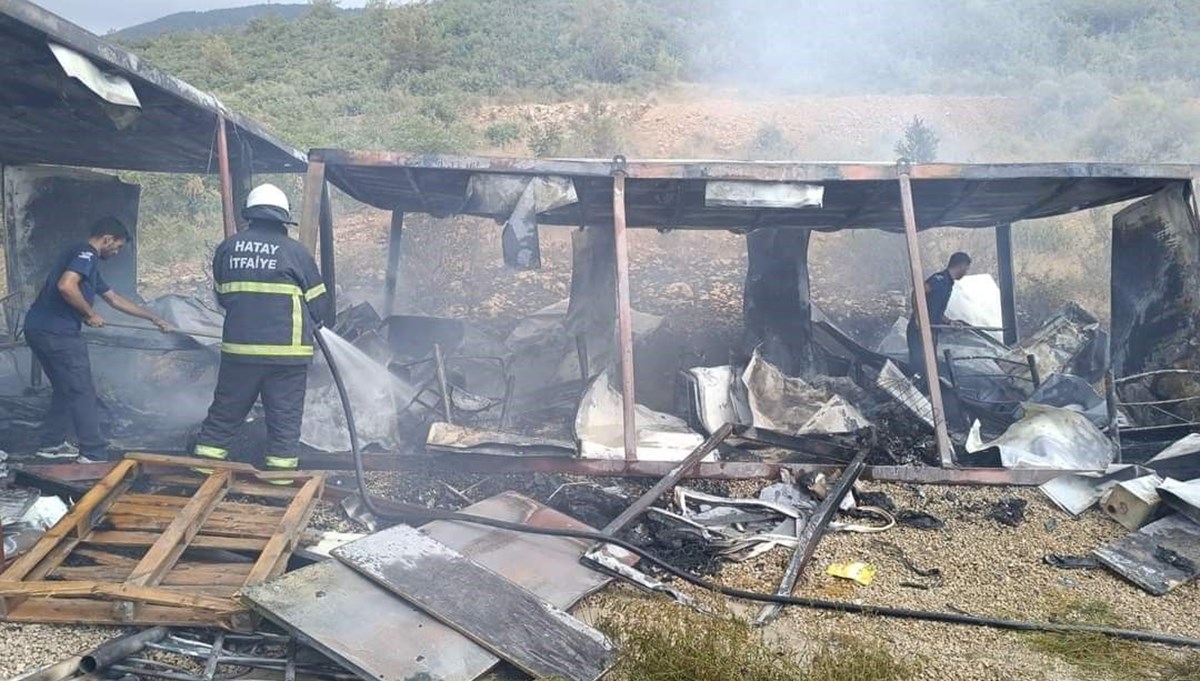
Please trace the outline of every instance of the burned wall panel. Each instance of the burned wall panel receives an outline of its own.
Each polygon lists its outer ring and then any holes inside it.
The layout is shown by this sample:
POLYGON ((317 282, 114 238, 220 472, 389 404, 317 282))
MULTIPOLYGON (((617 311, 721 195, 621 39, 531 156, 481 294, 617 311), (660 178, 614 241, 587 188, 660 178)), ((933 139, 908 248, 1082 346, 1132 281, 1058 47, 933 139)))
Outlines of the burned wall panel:
MULTIPOLYGON (((1200 325, 1200 224, 1189 206, 1185 183, 1178 183, 1121 211, 1113 219, 1111 310, 1111 360, 1115 376, 1122 377, 1162 369, 1200 369, 1200 359, 1194 347, 1196 330, 1200 325)), ((1182 380, 1156 381, 1150 392, 1137 395, 1135 400, 1180 398, 1192 393, 1182 380)), ((1194 421, 1198 414, 1180 414, 1194 421)))
POLYGON ((11 302, 8 312, 23 311, 33 300, 51 264, 61 251, 72 243, 86 240, 92 224, 101 217, 112 215, 126 225, 134 238, 118 256, 102 262, 101 271, 109 285, 124 295, 134 297, 137 292, 137 257, 136 226, 140 195, 140 186, 121 182, 117 177, 84 170, 38 166, 10 167, 3 174, 5 233, 8 291, 19 293, 11 302))
POLYGON ((761 346, 763 357, 789 375, 804 375, 813 370, 811 307, 808 264, 809 229, 757 229, 747 236, 748 262, 744 295, 745 350, 748 356, 755 347, 761 346))

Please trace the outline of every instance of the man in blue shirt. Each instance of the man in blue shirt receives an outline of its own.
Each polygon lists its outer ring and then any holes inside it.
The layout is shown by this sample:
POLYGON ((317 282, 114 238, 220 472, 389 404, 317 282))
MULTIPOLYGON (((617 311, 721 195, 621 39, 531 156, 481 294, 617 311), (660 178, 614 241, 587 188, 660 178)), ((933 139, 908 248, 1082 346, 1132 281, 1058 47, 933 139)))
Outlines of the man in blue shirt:
MULTIPOLYGON (((930 320, 935 352, 939 333, 937 326, 955 325, 959 323, 946 317, 946 311, 955 283, 968 273, 971 263, 971 257, 962 251, 952 254, 945 270, 936 273, 927 278, 924 284, 924 290, 930 320)), ((924 351, 917 322, 916 301, 914 297, 910 319, 906 332, 909 355, 910 370, 913 374, 914 382, 924 391, 927 375, 924 358, 924 351)))
POLYGON ((68 425, 73 426, 81 456, 89 460, 110 460, 114 454, 101 434, 97 397, 92 377, 87 345, 81 334, 82 323, 92 327, 103 327, 106 321, 93 308, 95 297, 99 296, 119 311, 151 322, 164 332, 170 330, 170 326, 151 312, 124 298, 109 288, 99 271, 99 261, 117 255, 130 238, 128 229, 115 218, 105 217, 95 223, 86 242, 75 244, 64 250, 54 263, 43 286, 25 318, 24 333, 27 344, 47 375, 53 389, 52 403, 43 425, 48 442, 63 442, 68 425))

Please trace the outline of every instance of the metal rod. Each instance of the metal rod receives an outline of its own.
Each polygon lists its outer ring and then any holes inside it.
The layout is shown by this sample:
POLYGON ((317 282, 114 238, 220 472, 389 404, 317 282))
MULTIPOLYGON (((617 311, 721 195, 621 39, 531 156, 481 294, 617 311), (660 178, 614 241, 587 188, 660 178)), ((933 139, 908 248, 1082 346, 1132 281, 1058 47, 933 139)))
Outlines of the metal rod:
POLYGON ((401 256, 401 249, 403 232, 404 212, 399 210, 393 210, 391 216, 385 284, 384 317, 389 317, 393 315, 394 306, 401 256))
POLYGON ((623 406, 623 427, 625 459, 629 461, 637 461, 637 443, 635 411, 633 340, 630 294, 628 249, 626 222, 625 187, 625 174, 619 170, 613 177, 613 210, 614 240, 616 259, 616 296, 618 324, 618 342, 621 360, 620 364, 623 406))
POLYGON ((609 535, 618 533, 639 516, 659 498, 676 484, 697 464, 716 449, 733 431, 733 424, 727 423, 719 428, 685 458, 669 471, 649 490, 603 528, 602 532, 609 535))
MULTIPOLYGON (((782 596, 791 596, 800 575, 810 560, 827 526, 837 512, 842 502, 863 471, 868 451, 862 451, 843 471, 836 484, 806 522, 798 536, 797 548, 790 561, 776 594, 782 596)), ((782 610, 782 605, 773 603, 763 607, 753 622, 755 626, 763 626, 774 620, 782 610)))
POLYGON ((224 235, 227 239, 237 232, 236 217, 234 207, 232 174, 230 169, 229 150, 226 127, 226 122, 223 116, 217 115, 217 146, 222 204, 224 235))
POLYGON ((113 640, 103 644, 81 658, 78 667, 79 672, 85 674, 101 671, 118 662, 141 651, 148 643, 160 641, 167 635, 168 631, 165 627, 158 626, 147 629, 140 632, 113 640))
POLYGON ((318 218, 318 226, 320 249, 320 269, 323 281, 326 287, 326 293, 330 298, 330 306, 333 311, 337 309, 336 263, 333 225, 332 204, 328 182, 322 181, 321 186, 321 197, 318 218))
POLYGON ((1019 340, 1016 312, 1015 272, 1012 245, 1012 224, 996 225, 995 233, 999 286, 1001 294, 1001 309, 1003 340, 1005 344, 1011 346, 1016 344, 1019 340))
POLYGON ((213 681, 223 652, 222 649, 224 645, 225 636, 224 632, 218 632, 211 647, 211 652, 209 658, 206 663, 203 678, 207 681, 213 681))
POLYGON ((1120 431, 1118 422, 1119 418, 1118 404, 1112 370, 1110 369, 1105 372, 1104 380, 1105 396, 1108 420, 1108 435, 1116 445, 1116 463, 1122 463, 1121 442, 1120 431))
POLYGON ((1200 371, 1181 369, 1161 369, 1127 376, 1115 379, 1115 384, 1122 384, 1145 378, 1163 375, 1189 375, 1200 376, 1200 371))
POLYGON ((909 167, 902 165, 898 174, 905 231, 918 325, 921 337, 933 418, 938 452, 943 467, 954 467, 953 448, 948 433, 937 365, 936 352, 926 297, 924 293, 924 279, 921 266, 917 229, 909 167))
MULTIPOLYGON (((163 333, 159 328, 116 322, 106 322, 104 326, 108 327, 144 331, 158 333, 163 333)), ((176 329, 167 333, 177 333, 185 335, 219 340, 223 339, 221 335, 182 329, 176 329)))
POLYGON ((1036 358, 1033 354, 1029 354, 1026 358, 1031 377, 1032 382, 1035 389, 1040 386, 1041 382, 1037 366, 1036 358))
POLYGON ((440 344, 433 344, 436 373, 443 404, 444 412, 444 416, 446 423, 453 425, 453 407, 451 399, 450 389, 446 373, 446 369, 440 344))
MULTIPOLYGON (((469 473, 486 475, 552 473, 581 476, 661 478, 675 466, 676 462, 587 459, 560 457, 509 457, 463 452, 450 457, 432 454, 363 453, 364 469, 374 471, 413 471, 469 473)), ((870 466, 864 471, 863 480, 921 484, 1023 486, 1037 486, 1063 474, 1083 472, 1071 469, 954 468, 902 466, 870 466)), ((684 478, 726 480, 777 479, 785 469, 797 476, 813 473, 836 474, 843 464, 779 463, 723 461, 714 463, 700 462, 684 478)), ((301 456, 303 470, 349 470, 352 465, 344 453, 306 453, 301 456)))

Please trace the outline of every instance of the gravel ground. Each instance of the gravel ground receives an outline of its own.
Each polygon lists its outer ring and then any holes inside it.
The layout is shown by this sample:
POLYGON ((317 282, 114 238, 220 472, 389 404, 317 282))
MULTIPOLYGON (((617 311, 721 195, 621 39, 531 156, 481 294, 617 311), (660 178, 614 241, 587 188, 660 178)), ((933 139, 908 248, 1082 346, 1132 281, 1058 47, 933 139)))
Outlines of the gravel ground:
MULTIPOLYGON (((1166 597, 1154 598, 1105 571, 1063 571, 1042 564, 1045 553, 1085 555, 1099 545, 1123 535, 1125 530, 1095 510, 1076 520, 1056 508, 1035 489, 916 486, 869 484, 863 490, 886 492, 900 509, 913 508, 941 518, 947 524, 943 530, 921 530, 898 527, 878 535, 839 533, 823 538, 795 593, 801 596, 930 610, 961 610, 972 614, 1019 619, 1048 620, 1068 604, 1095 600, 1107 604, 1125 626, 1200 638, 1200 591, 1194 583, 1180 587, 1166 597), (924 590, 900 586, 905 581, 929 581, 914 574, 872 542, 879 539, 899 545, 918 568, 940 568, 944 577, 943 585, 924 590), (865 587, 824 574, 829 564, 857 560, 869 562, 879 568, 872 585, 865 587), (1017 527, 1006 527, 985 516, 995 502, 1016 497, 1028 501, 1025 520, 1017 527)), ((790 608, 766 630, 768 639, 798 651, 848 634, 883 643, 900 659, 922 658, 926 663, 918 679, 1075 680, 1097 681, 1107 677, 1077 670, 1061 660, 1032 650, 1025 634, 962 626, 851 615, 790 608)), ((778 548, 765 556, 740 564, 726 564, 718 578, 724 585, 773 593, 791 554, 778 548)), ((624 587, 613 588, 587 601, 589 610, 620 611, 624 600, 643 597, 624 587)), ((731 611, 753 617, 757 604, 730 603, 731 611)), ((736 494, 750 494, 758 484, 734 484, 736 494)), ((664 606, 664 616, 670 616, 670 606, 664 606)))
MULTIPOLYGON (((1123 626, 1200 637, 1200 591, 1195 584, 1186 585, 1161 598, 1152 597, 1105 571, 1062 571, 1043 564, 1044 554, 1085 555, 1099 545, 1123 535, 1125 530, 1095 510, 1076 520, 1057 509, 1035 489, 953 487, 864 484, 861 490, 887 493, 899 509, 915 509, 944 520, 944 530, 922 530, 900 527, 878 534, 836 533, 823 538, 796 591, 797 595, 930 610, 960 610, 974 614, 1046 621, 1070 603, 1097 601, 1109 606, 1123 626), (825 575, 829 563, 863 560, 879 568, 873 583, 866 587, 825 575), (1025 520, 1017 527, 1007 527, 986 516, 996 502, 1014 498, 1027 501, 1025 520), (915 575, 876 542, 880 539, 900 547, 917 567, 941 569, 942 583, 915 575), (932 586, 924 590, 901 585, 905 582, 923 582, 932 586)), ((1062 660, 1032 650, 1025 634, 959 626, 838 614, 790 608, 766 631, 768 639, 787 649, 801 651, 848 634, 882 643, 903 659, 919 658, 926 663, 919 679, 1006 679, 1103 681, 1106 676, 1078 671, 1062 660)), ((504 489, 515 489, 544 500, 568 480, 547 476, 537 478, 462 476, 436 479, 431 476, 372 474, 371 489, 411 503, 451 508, 465 504, 447 485, 477 501, 504 489)), ((85 650, 122 632, 117 628, 0 624, 0 678, 7 678, 85 650)), ((790 556, 786 550, 778 549, 742 564, 725 563, 716 578, 725 585, 772 593, 790 556)), ((645 598, 625 586, 614 586, 584 603, 586 613, 619 611, 631 600, 645 598)), ((347 519, 334 504, 321 503, 310 527, 363 532, 361 525, 347 519)), ((729 483, 729 494, 746 497, 757 492, 760 482, 729 483)), ((754 616, 756 604, 726 603, 732 612, 754 616)), ((674 606, 660 602, 663 617, 670 617, 674 606)), ((645 487, 631 484, 629 492, 636 495, 645 487)))
POLYGON ((67 658, 96 646, 127 631, 119 627, 70 626, 0 623, 0 678, 8 678, 47 666, 62 659, 67 658))

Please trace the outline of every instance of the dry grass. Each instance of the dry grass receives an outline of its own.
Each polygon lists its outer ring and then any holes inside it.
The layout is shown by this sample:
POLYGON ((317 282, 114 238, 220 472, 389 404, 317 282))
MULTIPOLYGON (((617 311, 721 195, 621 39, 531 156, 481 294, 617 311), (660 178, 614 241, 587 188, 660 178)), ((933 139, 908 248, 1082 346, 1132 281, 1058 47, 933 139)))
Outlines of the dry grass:
MULTIPOLYGON (((1090 676, 1115 679, 1150 679, 1149 670, 1169 665, 1168 660, 1154 648, 1134 642, 1118 639, 1101 634, 1081 633, 1062 634, 1040 633, 1029 636, 1030 647, 1040 652, 1057 657, 1090 676)), ((1050 618, 1056 622, 1111 626, 1124 626, 1122 620, 1108 603, 1096 600, 1065 600, 1050 618)))
POLYGON ((807 654, 772 644, 745 620, 733 615, 709 616, 673 607, 666 610, 640 605, 619 617, 601 616, 596 624, 619 644, 621 655, 611 677, 620 681, 727 681, 731 679, 752 679, 758 681, 907 681, 923 666, 924 661, 901 662, 884 646, 845 635, 810 647, 807 654))

